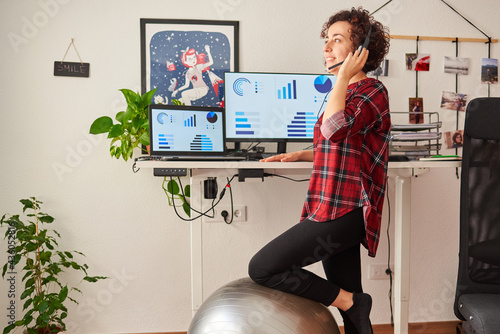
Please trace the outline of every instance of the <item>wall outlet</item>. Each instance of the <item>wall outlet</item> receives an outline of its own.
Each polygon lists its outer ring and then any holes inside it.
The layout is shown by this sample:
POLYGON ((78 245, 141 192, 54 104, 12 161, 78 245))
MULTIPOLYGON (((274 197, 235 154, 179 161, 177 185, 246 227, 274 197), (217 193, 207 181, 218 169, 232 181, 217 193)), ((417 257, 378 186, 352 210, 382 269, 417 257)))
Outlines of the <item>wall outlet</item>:
MULTIPOLYGON (((229 216, 227 216, 228 223, 231 219, 231 206, 216 206, 214 210, 215 210, 214 218, 210 218, 206 217, 203 218, 205 222, 225 222, 223 215, 222 217, 222 212, 225 211, 229 213, 229 216)), ((233 222, 246 222, 246 206, 240 205, 233 205, 233 222)), ((211 210, 206 214, 211 215, 211 210)))
MULTIPOLYGON (((389 275, 386 273, 387 265, 388 264, 370 264, 369 267, 369 279, 372 280, 385 280, 389 279, 389 275)), ((393 265, 391 265, 391 269, 393 272, 393 265)))

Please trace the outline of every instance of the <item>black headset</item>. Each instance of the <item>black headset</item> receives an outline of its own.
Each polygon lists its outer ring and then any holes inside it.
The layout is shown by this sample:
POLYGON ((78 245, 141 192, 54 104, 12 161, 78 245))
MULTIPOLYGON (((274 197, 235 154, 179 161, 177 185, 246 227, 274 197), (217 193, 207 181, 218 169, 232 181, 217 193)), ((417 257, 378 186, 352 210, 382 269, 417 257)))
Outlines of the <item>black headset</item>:
MULTIPOLYGON (((363 48, 367 48, 370 41, 370 37, 372 32, 372 27, 370 26, 366 37, 363 44, 358 47, 358 51, 360 51, 361 52, 363 48)), ((343 60, 342 62, 335 64, 328 68, 328 70, 331 70, 337 67, 342 65, 344 62, 343 60)))

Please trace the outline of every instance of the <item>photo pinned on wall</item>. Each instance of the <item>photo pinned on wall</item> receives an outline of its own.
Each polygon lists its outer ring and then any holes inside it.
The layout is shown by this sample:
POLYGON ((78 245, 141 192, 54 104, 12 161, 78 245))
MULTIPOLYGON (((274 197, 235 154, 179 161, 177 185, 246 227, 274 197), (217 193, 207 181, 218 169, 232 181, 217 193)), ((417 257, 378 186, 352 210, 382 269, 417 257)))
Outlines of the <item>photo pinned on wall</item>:
POLYGON ((155 88, 157 89, 153 98, 152 102, 158 104, 174 104, 173 100, 177 100, 185 105, 224 107, 224 73, 230 71, 238 71, 239 63, 238 46, 239 22, 235 21, 181 20, 173 19, 141 19, 141 87, 143 93, 155 88))
POLYGON ((422 113, 424 112, 423 103, 423 98, 409 98, 409 123, 412 124, 419 124, 424 123, 424 116, 422 113))
POLYGON ((459 148, 463 147, 463 130, 457 130, 455 131, 445 132, 444 134, 445 138, 445 142, 448 149, 459 148))
POLYGON ((498 84, 498 59, 490 58, 482 58, 481 67, 481 83, 488 84, 498 84))
POLYGON ((468 98, 467 94, 463 94, 452 92, 447 91, 443 91, 442 96, 441 103, 440 107, 443 109, 447 109, 464 112, 467 102, 467 98, 468 98))
POLYGON ((446 56, 444 58, 444 72, 447 73, 457 74, 464 75, 468 75, 469 67, 469 62, 470 62, 469 58, 452 57, 446 56))
POLYGON ((406 53, 405 58, 406 65, 406 69, 410 71, 429 71, 430 65, 430 54, 410 53, 406 53))
POLYGON ((367 73, 367 75, 372 76, 378 77, 379 76, 388 76, 389 61, 386 59, 382 61, 380 66, 376 69, 373 71, 367 73))

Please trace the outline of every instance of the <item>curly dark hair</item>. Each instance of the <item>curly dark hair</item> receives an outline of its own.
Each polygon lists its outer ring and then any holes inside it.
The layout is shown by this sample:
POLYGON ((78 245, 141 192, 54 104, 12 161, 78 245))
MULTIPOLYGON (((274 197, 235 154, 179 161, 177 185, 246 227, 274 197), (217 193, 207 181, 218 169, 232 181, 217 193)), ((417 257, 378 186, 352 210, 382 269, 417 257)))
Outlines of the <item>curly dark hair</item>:
POLYGON ((374 70, 378 68, 389 50, 389 30, 371 16, 368 11, 360 7, 355 9, 354 7, 349 10, 344 10, 337 13, 330 17, 324 24, 321 33, 321 38, 326 38, 328 34, 328 30, 331 25, 339 21, 345 21, 351 24, 353 28, 351 31, 351 40, 354 46, 353 52, 359 45, 362 45, 371 26, 372 30, 368 46, 369 54, 368 60, 362 70, 366 73, 374 70))

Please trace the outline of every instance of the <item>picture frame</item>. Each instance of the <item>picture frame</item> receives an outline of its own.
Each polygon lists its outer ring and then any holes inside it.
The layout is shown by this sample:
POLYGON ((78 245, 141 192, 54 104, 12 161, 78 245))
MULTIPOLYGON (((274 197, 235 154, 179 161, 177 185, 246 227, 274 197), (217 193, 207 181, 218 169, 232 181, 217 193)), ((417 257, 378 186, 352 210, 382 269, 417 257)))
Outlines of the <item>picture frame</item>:
POLYGON ((151 103, 160 104, 180 104, 198 106, 209 106, 224 107, 224 73, 229 71, 234 72, 239 71, 239 21, 231 21, 168 19, 148 19, 142 18, 140 22, 141 46, 141 86, 142 94, 155 88, 157 89, 151 103))

